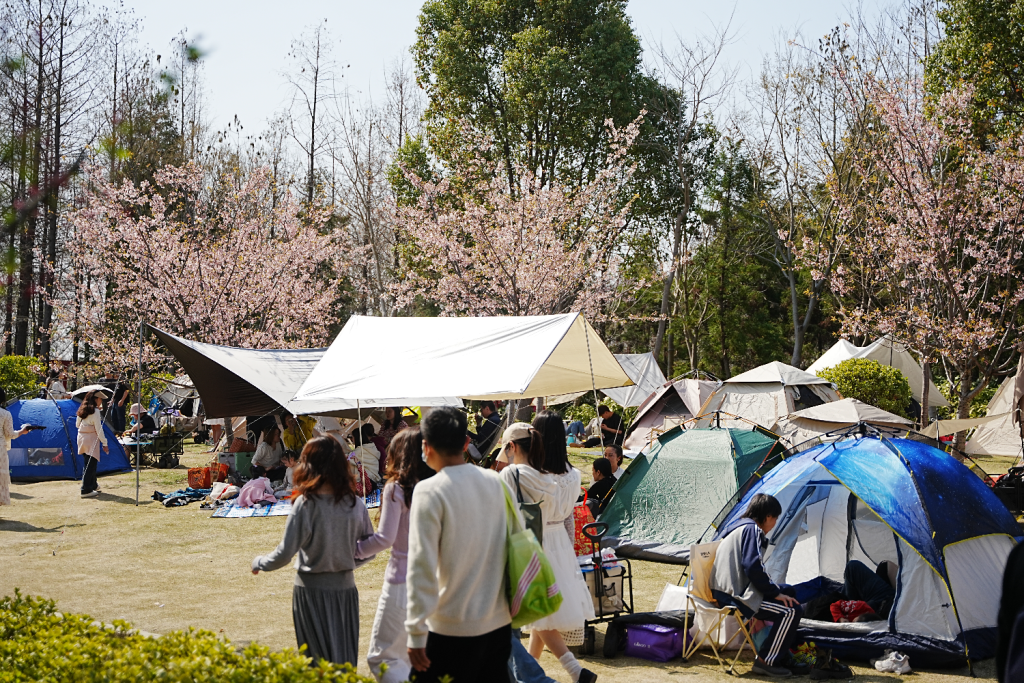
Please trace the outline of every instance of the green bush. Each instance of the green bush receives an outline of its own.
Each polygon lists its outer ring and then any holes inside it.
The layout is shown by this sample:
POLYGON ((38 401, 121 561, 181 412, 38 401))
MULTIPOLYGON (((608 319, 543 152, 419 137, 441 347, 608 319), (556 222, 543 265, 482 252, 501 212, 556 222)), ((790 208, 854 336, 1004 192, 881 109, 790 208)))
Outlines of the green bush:
POLYGON ((907 379, 898 369, 867 359, 848 359, 831 368, 817 372, 819 376, 833 383, 844 398, 854 398, 905 418, 912 398, 911 390, 907 379))
POLYGON ((37 359, 25 356, 8 355, 0 358, 0 385, 6 392, 8 400, 13 400, 17 398, 34 398, 41 386, 40 377, 42 370, 37 359))
POLYGON ((338 666, 325 662, 317 664, 293 649, 272 653, 269 648, 252 644, 239 651, 229 641, 210 632, 191 629, 155 638, 135 634, 128 623, 118 621, 111 627, 101 625, 86 615, 58 614, 54 601, 22 595, 16 589, 14 597, 0 599, 0 682, 40 681, 109 682, 159 681, 168 683, 189 682, 265 683, 294 682, 373 683, 373 679, 357 675, 349 665, 338 666))

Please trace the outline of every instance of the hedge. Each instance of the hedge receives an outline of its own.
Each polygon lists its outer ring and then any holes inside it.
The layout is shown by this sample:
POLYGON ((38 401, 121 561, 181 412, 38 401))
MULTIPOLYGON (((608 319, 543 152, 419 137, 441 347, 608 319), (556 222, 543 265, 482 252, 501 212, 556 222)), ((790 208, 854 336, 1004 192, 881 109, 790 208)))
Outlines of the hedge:
POLYGON ((273 653, 269 648, 252 644, 239 651, 226 639, 208 631, 192 629, 175 632, 159 637, 149 637, 136 633, 127 622, 117 621, 111 626, 101 625, 87 615, 59 614, 53 601, 21 594, 17 589, 14 596, 0 599, 0 681, 107 682, 146 681, 204 683, 266 683, 289 682, 374 683, 373 679, 357 675, 350 665, 338 666, 322 661, 316 664, 293 648, 273 653))
POLYGON ((836 385, 838 391, 844 398, 854 398, 902 417, 908 417, 908 411, 912 398, 912 393, 908 380, 898 369, 883 365, 874 360, 853 358, 845 360, 835 366, 818 372, 818 376, 828 380, 836 385))

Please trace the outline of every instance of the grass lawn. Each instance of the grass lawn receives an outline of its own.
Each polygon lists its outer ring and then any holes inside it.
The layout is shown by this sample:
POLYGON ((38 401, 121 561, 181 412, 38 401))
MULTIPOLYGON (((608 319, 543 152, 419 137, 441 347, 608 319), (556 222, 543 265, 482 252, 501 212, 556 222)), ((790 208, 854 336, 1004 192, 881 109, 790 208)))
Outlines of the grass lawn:
MULTIPOLYGON (((62 611, 86 613, 105 622, 123 618, 142 630, 160 634, 193 626, 224 634, 239 646, 252 640, 276 648, 295 647, 291 610, 292 569, 252 576, 249 568, 253 556, 270 551, 280 540, 285 518, 241 519, 213 519, 195 503, 184 508, 165 508, 149 498, 155 489, 166 492, 185 486, 187 465, 198 466, 210 458, 190 445, 179 469, 142 471, 141 506, 135 507, 135 473, 100 478, 103 493, 96 499, 80 500, 78 483, 65 481, 13 485, 13 506, 0 509, 0 595, 13 595, 14 588, 56 600, 62 611)), ((698 654, 690 663, 672 662, 663 664, 622 657, 607 661, 598 654, 582 661, 604 681, 636 683, 689 680, 729 681, 712 658, 698 654)), ((676 582, 680 573, 677 567, 637 561, 634 565, 635 607, 641 611, 653 610, 665 584, 676 582)), ((356 572, 361 605, 360 650, 365 654, 387 557, 386 553, 356 572)), ((923 682, 950 683, 970 680, 967 671, 916 672, 915 678, 923 682)), ((589 481, 590 463, 597 451, 572 452, 572 460, 589 481)), ((871 682, 899 678, 855 665, 858 680, 871 682)), ((541 660, 549 675, 559 681, 569 680, 549 652, 541 660)), ((983 679, 996 679, 991 660, 977 664, 974 672, 983 679)), ((365 662, 360 662, 359 671, 367 673, 365 662)), ((598 633, 598 653, 603 639, 598 633)), ((749 660, 740 670, 749 671, 749 660)))

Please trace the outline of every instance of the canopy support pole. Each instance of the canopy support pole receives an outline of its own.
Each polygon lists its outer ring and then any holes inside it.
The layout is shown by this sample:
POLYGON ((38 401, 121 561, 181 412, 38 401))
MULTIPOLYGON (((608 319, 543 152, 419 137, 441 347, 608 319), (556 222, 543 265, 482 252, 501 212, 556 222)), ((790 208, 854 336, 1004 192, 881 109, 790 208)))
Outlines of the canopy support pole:
POLYGON ((600 419, 600 406, 596 391, 596 381, 594 375, 591 351, 589 339, 589 326, 585 318, 581 314, 579 319, 582 319, 585 329, 585 335, 587 347, 588 359, 592 384, 592 391, 594 396, 596 416, 598 420, 597 428, 601 442, 602 452, 605 446, 604 441, 604 434, 600 419))
MULTIPOLYGON (((144 327, 145 323, 140 318, 139 337, 139 350, 137 374, 137 399, 141 412, 142 398, 142 391, 141 384, 143 368, 142 362, 143 356, 143 341, 144 327)), ((137 508, 140 503, 140 481, 141 459, 141 429, 136 435, 136 499, 135 504, 137 508)), ((141 425, 141 414, 138 419, 141 425)))

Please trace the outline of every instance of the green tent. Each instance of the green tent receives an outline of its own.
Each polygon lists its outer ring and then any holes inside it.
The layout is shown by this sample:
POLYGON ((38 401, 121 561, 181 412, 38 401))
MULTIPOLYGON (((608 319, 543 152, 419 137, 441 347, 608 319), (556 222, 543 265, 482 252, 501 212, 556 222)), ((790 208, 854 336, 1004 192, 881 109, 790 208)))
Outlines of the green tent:
POLYGON ((689 546, 698 541, 720 512, 766 460, 785 451, 776 438, 760 429, 724 428, 684 429, 677 427, 663 434, 649 452, 635 457, 614 487, 615 492, 599 520, 610 525, 603 545, 614 547, 620 556, 663 562, 683 564, 688 562, 689 546))

